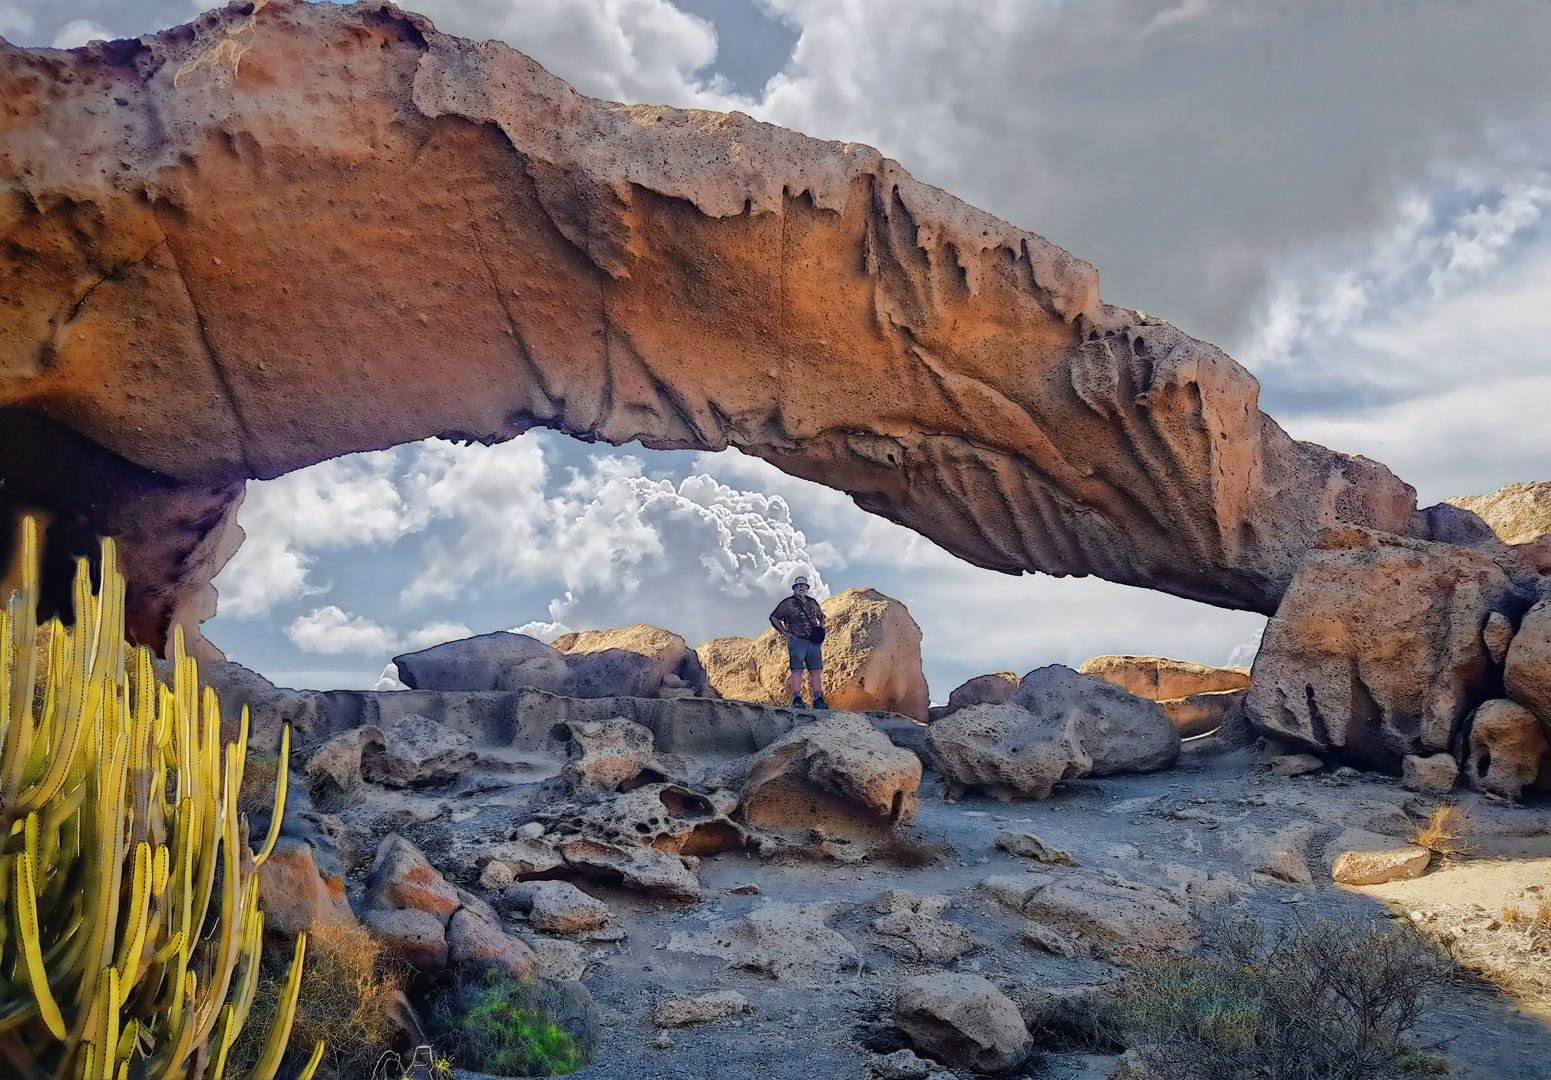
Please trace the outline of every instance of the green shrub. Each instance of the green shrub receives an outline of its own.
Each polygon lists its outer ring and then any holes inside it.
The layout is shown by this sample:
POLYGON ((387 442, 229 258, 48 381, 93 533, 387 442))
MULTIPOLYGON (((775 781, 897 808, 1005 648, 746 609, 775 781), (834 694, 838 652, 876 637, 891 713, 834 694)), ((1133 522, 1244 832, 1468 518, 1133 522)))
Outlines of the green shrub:
POLYGON ((577 1011, 566 985, 536 979, 518 980, 490 970, 481 981, 460 982, 433 999, 429 1017, 430 1034, 440 1050, 458 1067, 505 1076, 525 1077, 569 1074, 588 1064, 598 1048, 595 1028, 568 1029, 567 1018, 577 1011))

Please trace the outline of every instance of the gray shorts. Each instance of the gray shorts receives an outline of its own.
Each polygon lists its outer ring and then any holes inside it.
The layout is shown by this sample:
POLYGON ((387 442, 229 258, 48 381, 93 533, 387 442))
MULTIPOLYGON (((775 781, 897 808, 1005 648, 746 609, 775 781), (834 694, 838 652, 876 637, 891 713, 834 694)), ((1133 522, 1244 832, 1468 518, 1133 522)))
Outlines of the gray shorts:
POLYGON ((821 645, 806 639, 793 637, 788 639, 789 663, 791 671, 799 671, 805 667, 811 671, 821 671, 823 666, 821 645))

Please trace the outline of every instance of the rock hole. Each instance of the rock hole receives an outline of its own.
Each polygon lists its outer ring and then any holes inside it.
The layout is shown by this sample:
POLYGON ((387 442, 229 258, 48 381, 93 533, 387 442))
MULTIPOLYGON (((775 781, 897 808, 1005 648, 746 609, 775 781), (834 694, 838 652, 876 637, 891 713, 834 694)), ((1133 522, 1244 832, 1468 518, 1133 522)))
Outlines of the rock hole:
POLYGON ((1491 755, 1489 751, 1483 750, 1477 759, 1476 766, 1477 775, 1484 778, 1489 772, 1491 764, 1491 755))

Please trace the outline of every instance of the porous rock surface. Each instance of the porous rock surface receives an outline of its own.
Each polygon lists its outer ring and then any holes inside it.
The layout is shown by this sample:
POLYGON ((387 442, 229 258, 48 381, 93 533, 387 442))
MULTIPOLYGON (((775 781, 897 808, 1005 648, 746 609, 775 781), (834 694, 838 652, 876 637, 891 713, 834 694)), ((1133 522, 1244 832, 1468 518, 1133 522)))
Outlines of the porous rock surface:
POLYGON ((1044 240, 955 200, 864 145, 815 140, 744 116, 604 102, 584 97, 506 44, 456 39, 389 4, 341 6, 275 0, 258 12, 240 68, 206 58, 250 9, 214 10, 184 28, 65 52, 0 45, 0 187, 6 204, 0 265, 9 301, 0 311, 0 472, 44 506, 79 511, 87 529, 121 536, 135 637, 160 648, 173 622, 194 638, 214 604, 209 582, 241 539, 233 521, 243 484, 339 455, 443 434, 493 442, 541 425, 619 445, 744 450, 921 532, 963 559, 1000 570, 1087 573, 1228 606, 1271 612, 1322 525, 1347 521, 1404 534, 1426 529, 1410 489, 1377 463, 1293 440, 1258 409, 1256 380, 1222 352, 1159 321, 1102 304, 1093 268, 1044 240), (110 471, 130 478, 107 500, 93 497, 110 471))
MULTIPOLYGON (((928 714, 928 692, 921 661, 921 631, 904 605, 874 589, 851 589, 820 602, 826 618, 823 682, 825 699, 834 709, 892 711, 924 722, 928 714)), ((697 650, 712 685, 725 698, 774 704, 789 704, 789 655, 786 641, 771 627, 755 638, 731 637, 709 640, 697 650)))
POLYGON ((620 629, 583 631, 564 634, 550 643, 552 647, 569 656, 580 656, 617 651, 643 657, 651 662, 645 673, 659 690, 654 696, 698 695, 707 697, 709 688, 706 674, 695 651, 689 647, 681 636, 643 623, 620 629))
POLYGON ((744 813, 751 824, 804 829, 820 817, 814 802, 832 803, 836 799, 850 805, 851 811, 877 821, 904 822, 915 817, 917 793, 922 775, 922 761, 912 752, 895 745, 862 716, 853 713, 840 713, 826 719, 798 727, 760 751, 747 766, 741 797, 744 813))
POLYGON ((1404 756, 1452 749, 1466 717, 1485 696, 1494 669, 1483 634, 1492 611, 1513 611, 1522 603, 1505 571, 1487 555, 1457 546, 1385 536, 1354 528, 1328 529, 1320 549, 1305 561, 1278 611, 1266 628, 1245 707, 1252 723, 1265 734, 1323 756, 1332 752, 1398 772, 1404 756))
POLYGON ((1510 700, 1494 699, 1482 703, 1471 719, 1464 773, 1472 787, 1516 800, 1542 776, 1551 777, 1551 748, 1542 725, 1529 710, 1510 700))
POLYGON ((1506 653, 1504 680, 1508 697, 1530 710, 1551 731, 1551 592, 1548 592, 1525 613, 1506 653))

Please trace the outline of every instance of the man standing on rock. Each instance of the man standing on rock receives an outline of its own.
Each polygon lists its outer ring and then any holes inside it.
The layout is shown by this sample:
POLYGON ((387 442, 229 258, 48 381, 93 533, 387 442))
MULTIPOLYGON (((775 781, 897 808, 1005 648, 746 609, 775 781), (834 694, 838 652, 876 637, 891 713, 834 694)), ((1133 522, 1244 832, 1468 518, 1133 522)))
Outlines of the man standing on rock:
POLYGON ((829 707, 822 696, 822 651, 825 617, 819 604, 808 596, 809 583, 805 577, 798 576, 793 583, 793 594, 781 601, 770 616, 771 624, 787 643, 790 668, 788 683, 792 707, 800 709, 803 705, 801 694, 803 668, 807 669, 813 709, 826 711, 829 707))

